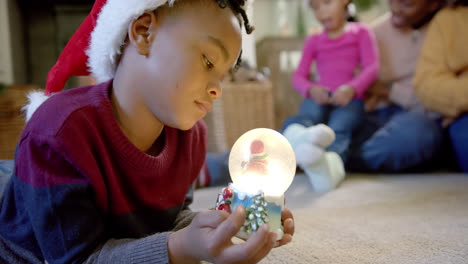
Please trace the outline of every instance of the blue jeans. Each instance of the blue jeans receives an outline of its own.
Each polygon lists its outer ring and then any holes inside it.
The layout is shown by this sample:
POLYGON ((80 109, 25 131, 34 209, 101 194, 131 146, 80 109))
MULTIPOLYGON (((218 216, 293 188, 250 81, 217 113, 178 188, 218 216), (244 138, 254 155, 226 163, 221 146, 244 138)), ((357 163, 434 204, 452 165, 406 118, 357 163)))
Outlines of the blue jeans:
POLYGON ((364 115, 363 100, 353 100, 347 105, 342 107, 338 107, 331 105, 319 105, 309 99, 305 99, 301 105, 298 114, 287 119, 283 125, 282 132, 288 126, 295 123, 308 127, 321 123, 327 124, 336 134, 336 140, 326 149, 329 151, 336 152, 345 162, 348 155, 348 151, 352 136, 352 134, 359 126, 364 115))
POLYGON ((463 172, 468 173, 468 114, 464 115, 455 121, 450 125, 448 129, 449 135, 450 140, 454 151, 459 165, 463 172))
POLYGON ((430 119, 421 113, 409 112, 397 106, 391 106, 367 114, 363 125, 356 134, 353 140, 350 157, 346 165, 347 169, 352 171, 383 172, 400 172, 414 169, 418 169, 432 161, 439 150, 441 149, 443 140, 443 130, 437 121, 430 119))

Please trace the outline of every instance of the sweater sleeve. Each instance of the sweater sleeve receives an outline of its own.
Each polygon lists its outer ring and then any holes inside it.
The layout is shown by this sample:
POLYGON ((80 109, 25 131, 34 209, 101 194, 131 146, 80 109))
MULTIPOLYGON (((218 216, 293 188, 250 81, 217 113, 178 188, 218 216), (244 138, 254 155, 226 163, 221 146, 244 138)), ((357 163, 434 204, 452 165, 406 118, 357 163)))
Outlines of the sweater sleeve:
POLYGON ((170 233, 166 232, 139 239, 124 239, 116 240, 112 239, 107 241, 102 247, 100 247, 83 262, 87 264, 106 263, 125 264, 129 263, 133 264, 146 263, 165 263, 169 264, 169 260, 167 248, 167 240, 170 233))
POLYGON ((310 88, 317 84, 310 80, 310 72, 312 64, 316 58, 315 43, 315 37, 311 35, 305 42, 301 59, 299 64, 293 76, 292 81, 293 86, 299 93, 305 97, 308 97, 308 92, 310 88))
POLYGON ((184 210, 182 210, 178 215, 175 221, 175 225, 174 226, 173 231, 177 231, 188 226, 192 221, 194 217, 195 217, 197 213, 192 211, 188 209, 184 210))
POLYGON ((374 83, 378 76, 379 68, 379 64, 377 46, 375 37, 373 33, 366 27, 362 25, 359 32, 359 49, 361 69, 359 73, 348 85, 354 88, 356 93, 356 97, 361 98, 363 97, 366 90, 374 83))
POLYGON ((85 261, 89 263, 168 263, 167 238, 169 233, 159 233, 140 239, 132 239, 110 240, 106 233, 105 215, 95 202, 93 189, 90 183, 67 159, 54 144, 48 144, 47 140, 35 135, 34 137, 30 136, 21 142, 17 163, 18 186, 22 203, 18 208, 25 211, 18 213, 28 216, 31 227, 17 225, 18 230, 31 230, 44 258, 49 264, 58 263, 81 263, 85 261))
MULTIPOLYGON (((433 20, 428 30, 418 63, 415 76, 413 81, 416 92, 419 98, 426 108, 440 113, 449 117, 457 117, 461 112, 468 111, 468 78, 461 78, 449 68, 447 59, 450 54, 457 51, 451 50, 446 33, 447 28, 444 28, 440 20, 443 16, 436 16, 433 20)), ((464 36, 455 36, 451 38, 457 41, 464 36)), ((450 27, 450 25, 445 26, 450 27)))

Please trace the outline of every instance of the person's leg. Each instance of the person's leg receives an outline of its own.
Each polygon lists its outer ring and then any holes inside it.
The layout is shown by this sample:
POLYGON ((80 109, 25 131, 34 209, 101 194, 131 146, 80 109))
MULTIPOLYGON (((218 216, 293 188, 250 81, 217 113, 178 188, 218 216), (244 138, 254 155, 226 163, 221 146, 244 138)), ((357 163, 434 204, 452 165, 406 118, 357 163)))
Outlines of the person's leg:
POLYGON ((325 149, 335 140, 335 134, 331 128, 321 123, 325 122, 331 108, 330 106, 323 106, 316 104, 312 101, 307 99, 302 103, 298 115, 287 120, 284 125, 282 133, 287 139, 295 152, 297 165, 302 169, 309 178, 315 190, 320 192, 324 192, 333 189, 342 179, 344 174, 343 165, 340 157, 334 153, 325 153, 325 149))
POLYGON ((330 141, 328 145, 327 151, 324 151, 324 154, 318 157, 317 161, 302 167, 312 184, 315 190, 321 192, 328 191, 338 186, 343 181, 345 174, 343 159, 345 158, 350 142, 352 132, 359 124, 364 112, 362 101, 354 100, 347 105, 347 106, 335 108, 331 111, 328 124, 336 136, 334 141, 330 141))
POLYGON ((334 139, 334 132, 326 126, 318 123, 324 122, 329 111, 329 106, 325 106, 319 105, 309 99, 305 99, 300 107, 299 112, 296 116, 291 117, 284 122, 282 133, 291 145, 296 155, 296 161, 298 165, 303 166, 316 162, 324 152, 323 148, 328 146, 334 139), (316 142, 321 142, 327 146, 323 146, 316 142))
POLYGON ((424 115, 420 113, 410 112, 402 112, 397 114, 386 124, 375 133, 361 146, 361 158, 365 167, 364 170, 373 171, 399 172, 410 169, 429 161, 434 157, 436 153, 441 147, 443 135, 443 130, 437 122, 428 118, 424 115))
POLYGON ((369 140, 376 131, 385 126, 393 116, 405 110, 395 105, 391 105, 385 108, 381 108, 371 112, 365 112, 362 120, 361 124, 357 130, 353 133, 348 153, 348 156, 345 165, 347 171, 352 171, 357 172, 368 171, 366 163, 362 160, 362 156, 361 149, 365 142, 369 140))
POLYGON ((361 121, 361 125, 359 127, 353 134, 351 144, 351 150, 355 149, 357 150, 369 139, 370 139, 375 132, 387 124, 395 115, 400 113, 404 111, 403 109, 395 105, 392 105, 387 107, 383 108, 370 112, 365 112, 361 121))
POLYGON ((294 116, 289 117, 283 124, 281 131, 282 132, 292 124, 299 124, 305 127, 309 127, 315 125, 319 123, 323 123, 327 114, 328 108, 329 107, 316 104, 316 103, 309 99, 305 99, 300 106, 298 114, 294 116))
POLYGON ((329 120, 328 125, 336 134, 336 138, 332 145, 327 148, 328 151, 335 152, 341 157, 344 162, 346 162, 352 135, 352 134, 358 127, 361 123, 363 119, 364 113, 364 108, 362 100, 353 100, 347 105, 343 107, 337 107, 331 112, 329 120))
POLYGON ((449 129, 449 133, 453 148, 455 152, 459 165, 463 172, 468 173, 468 114, 465 115, 458 119, 450 125, 449 129))

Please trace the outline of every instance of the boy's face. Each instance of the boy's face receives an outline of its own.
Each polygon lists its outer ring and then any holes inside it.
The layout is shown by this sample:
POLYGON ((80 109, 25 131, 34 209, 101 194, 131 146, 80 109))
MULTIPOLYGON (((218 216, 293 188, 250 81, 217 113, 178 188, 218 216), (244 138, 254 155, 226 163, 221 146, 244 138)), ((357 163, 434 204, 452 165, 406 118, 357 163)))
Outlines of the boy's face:
POLYGON ((340 29, 346 19, 346 7, 349 1, 350 0, 309 0, 309 3, 314 13, 316 18, 322 25, 327 31, 332 31, 340 29))
POLYGON ((184 130, 190 129, 197 121, 201 119, 211 110, 213 102, 221 96, 221 90, 220 83, 235 64, 239 56, 241 47, 241 28, 238 20, 229 8, 220 9, 214 1, 214 5, 204 5, 198 4, 181 8, 169 15, 156 16, 156 23, 152 22, 155 26, 150 26, 150 33, 154 38, 150 44, 148 56, 141 56, 141 65, 135 65, 140 72, 138 82, 141 99, 157 119, 165 125, 184 130))
POLYGON ((424 25, 429 20, 431 15, 439 8, 441 4, 441 0, 389 0, 390 9, 392 14, 391 21, 394 26, 400 28, 407 27, 418 28, 424 25))

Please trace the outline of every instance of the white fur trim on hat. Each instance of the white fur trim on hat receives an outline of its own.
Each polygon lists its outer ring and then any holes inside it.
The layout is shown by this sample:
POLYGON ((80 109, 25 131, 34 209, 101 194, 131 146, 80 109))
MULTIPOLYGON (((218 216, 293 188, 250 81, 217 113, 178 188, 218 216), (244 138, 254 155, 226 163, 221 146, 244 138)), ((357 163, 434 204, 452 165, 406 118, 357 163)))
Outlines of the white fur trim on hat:
POLYGON ((91 35, 89 48, 86 52, 88 56, 88 66, 92 74, 96 79, 98 83, 107 81, 113 78, 116 70, 116 60, 121 53, 123 44, 126 36, 129 24, 145 12, 153 10, 167 3, 172 5, 175 0, 108 0, 102 8, 97 20, 96 25, 91 35))
POLYGON ((39 107, 42 103, 46 101, 50 96, 46 96, 43 91, 33 91, 27 94, 28 101, 28 104, 22 107, 22 111, 23 111, 26 117, 26 121, 29 121, 33 114, 39 107))

